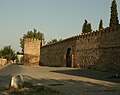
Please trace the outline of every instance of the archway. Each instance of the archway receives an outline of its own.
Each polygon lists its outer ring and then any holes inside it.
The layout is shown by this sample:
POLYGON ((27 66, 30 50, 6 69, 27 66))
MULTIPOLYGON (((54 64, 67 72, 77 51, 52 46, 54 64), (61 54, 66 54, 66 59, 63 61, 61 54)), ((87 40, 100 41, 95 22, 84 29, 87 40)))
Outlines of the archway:
POLYGON ((71 59, 71 50, 70 46, 67 50, 66 59, 66 67, 71 67, 72 60, 71 59))

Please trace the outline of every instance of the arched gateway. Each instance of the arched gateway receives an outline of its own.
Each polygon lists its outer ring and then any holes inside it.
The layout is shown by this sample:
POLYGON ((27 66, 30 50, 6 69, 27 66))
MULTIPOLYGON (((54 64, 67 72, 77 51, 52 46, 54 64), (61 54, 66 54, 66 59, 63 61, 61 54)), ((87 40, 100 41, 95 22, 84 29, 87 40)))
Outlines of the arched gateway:
POLYGON ((65 52, 64 59, 64 63, 65 65, 63 66, 70 67, 74 67, 74 56, 72 47, 67 47, 66 51, 65 52))

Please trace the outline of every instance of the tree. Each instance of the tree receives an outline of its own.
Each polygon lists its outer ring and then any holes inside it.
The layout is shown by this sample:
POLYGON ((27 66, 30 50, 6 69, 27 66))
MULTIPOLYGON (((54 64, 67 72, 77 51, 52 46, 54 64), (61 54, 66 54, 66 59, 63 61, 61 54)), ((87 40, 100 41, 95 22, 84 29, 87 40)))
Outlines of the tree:
POLYGON ((111 15, 109 27, 117 27, 115 26, 119 25, 118 15, 117 10, 117 5, 116 0, 114 0, 112 1, 111 10, 111 15))
POLYGON ((2 54, 1 49, 0 51, 0 57, 2 54))
POLYGON ((87 25, 88 23, 86 19, 85 20, 85 21, 83 25, 82 32, 82 33, 86 33, 87 31, 87 25))
POLYGON ((101 18, 99 25, 99 30, 103 29, 103 22, 101 18))
POLYGON ((83 33, 91 32, 92 31, 91 27, 91 23, 88 23, 86 19, 85 20, 85 21, 83 25, 82 32, 83 33))
POLYGON ((48 42, 47 43, 47 44, 51 44, 57 42, 57 39, 53 39, 48 42))
POLYGON ((92 31, 91 27, 91 23, 88 23, 87 26, 87 31, 90 32, 92 31))
POLYGON ((20 38, 20 46, 22 49, 22 53, 24 50, 24 39, 27 38, 35 38, 40 40, 44 40, 44 34, 43 33, 38 31, 34 28, 33 31, 29 31, 25 34, 24 34, 22 38, 20 38))
POLYGON ((6 46, 2 49, 1 50, 1 56, 7 59, 7 61, 13 60, 14 61, 17 57, 16 53, 15 52, 11 47, 12 46, 6 46))

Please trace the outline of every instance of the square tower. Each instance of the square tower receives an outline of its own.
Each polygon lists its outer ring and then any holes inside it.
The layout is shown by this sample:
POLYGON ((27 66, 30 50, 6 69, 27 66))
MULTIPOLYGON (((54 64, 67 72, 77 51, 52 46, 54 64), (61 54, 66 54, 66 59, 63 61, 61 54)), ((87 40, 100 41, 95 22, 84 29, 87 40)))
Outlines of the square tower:
POLYGON ((41 41, 35 38, 33 39, 34 38, 30 39, 32 38, 28 38, 24 39, 24 65, 31 65, 29 66, 34 65, 36 66, 39 65, 40 61, 40 49, 41 41))

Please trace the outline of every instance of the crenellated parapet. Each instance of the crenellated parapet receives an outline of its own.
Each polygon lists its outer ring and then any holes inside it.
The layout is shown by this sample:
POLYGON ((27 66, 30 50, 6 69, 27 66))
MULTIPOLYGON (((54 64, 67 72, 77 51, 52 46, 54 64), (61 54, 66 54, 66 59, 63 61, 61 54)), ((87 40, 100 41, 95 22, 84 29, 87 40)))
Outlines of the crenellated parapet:
POLYGON ((26 38, 25 37, 24 42, 41 42, 39 39, 35 38, 26 38))
POLYGON ((77 40, 83 39, 82 40, 84 39, 88 39, 92 37, 96 37, 105 35, 107 33, 120 32, 120 28, 119 27, 117 28, 107 28, 99 30, 93 31, 94 32, 83 33, 80 35, 74 36, 73 38, 77 40))
MULTIPOLYGON (((53 45, 60 43, 62 43, 68 41, 80 40, 91 39, 89 38, 100 37, 106 35, 106 33, 120 32, 120 27, 116 27, 118 28, 107 28, 99 30, 93 31, 94 32, 83 33, 79 35, 73 36, 66 39, 64 39, 61 41, 60 41, 50 44, 43 46, 44 47, 50 46, 53 45)), ((29 40, 31 41, 31 39, 26 39, 29 40)), ((34 38, 33 41, 35 40, 34 38)))
POLYGON ((24 40, 24 44, 31 43, 38 43, 39 44, 40 42, 40 46, 44 46, 44 40, 40 40, 36 38, 25 38, 24 40))

